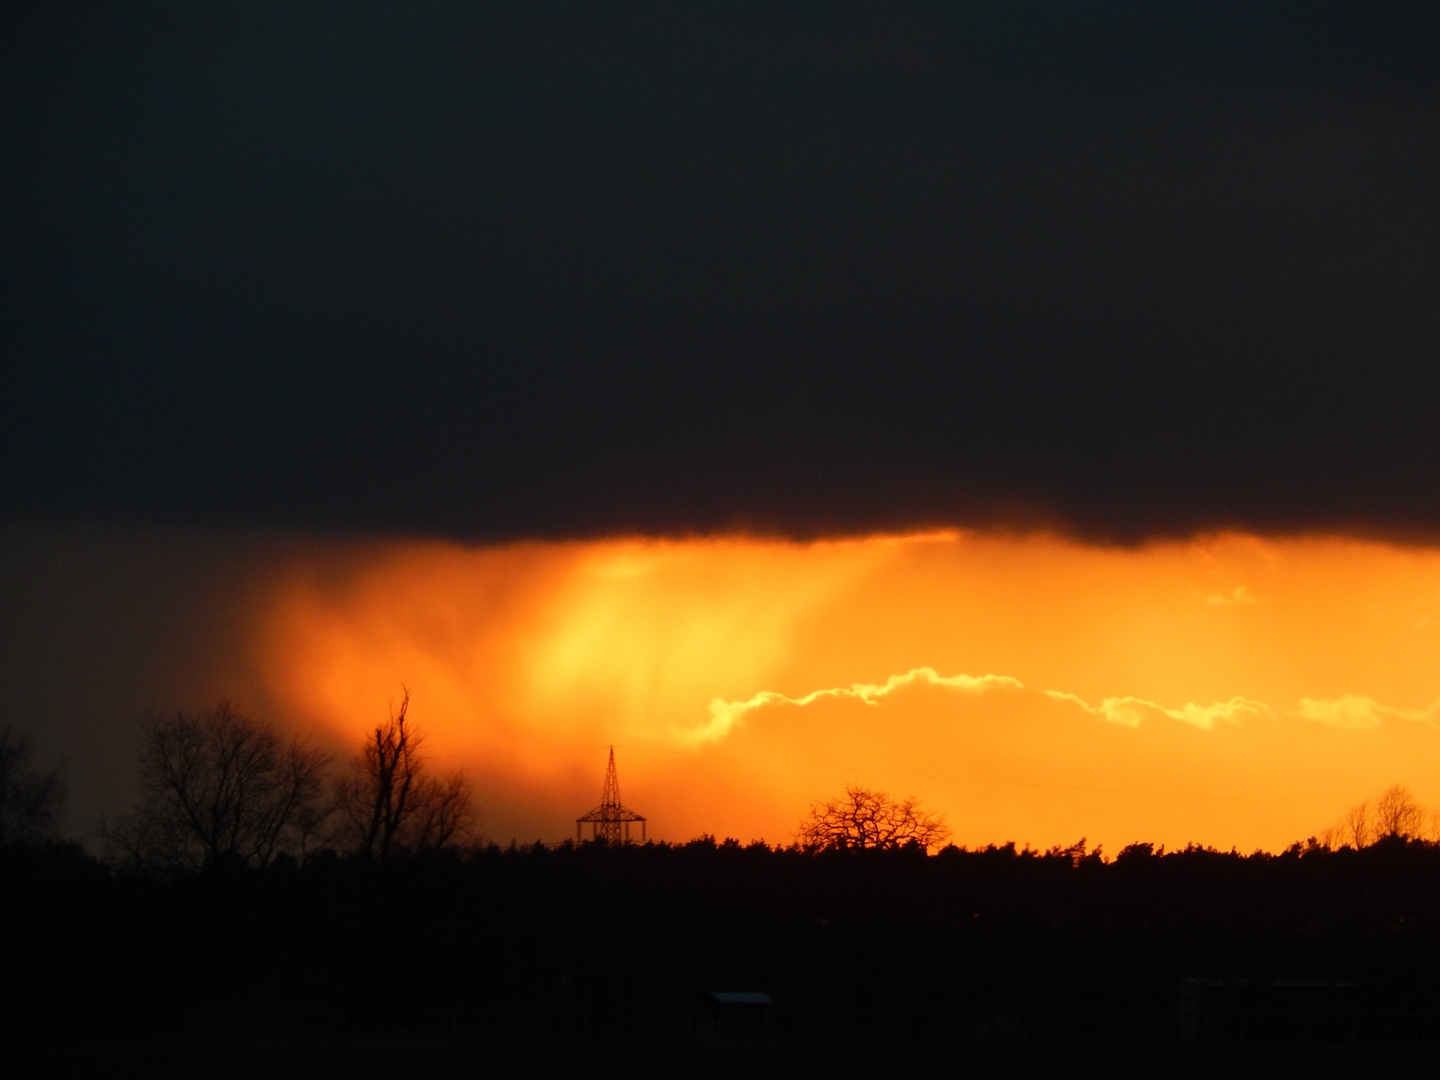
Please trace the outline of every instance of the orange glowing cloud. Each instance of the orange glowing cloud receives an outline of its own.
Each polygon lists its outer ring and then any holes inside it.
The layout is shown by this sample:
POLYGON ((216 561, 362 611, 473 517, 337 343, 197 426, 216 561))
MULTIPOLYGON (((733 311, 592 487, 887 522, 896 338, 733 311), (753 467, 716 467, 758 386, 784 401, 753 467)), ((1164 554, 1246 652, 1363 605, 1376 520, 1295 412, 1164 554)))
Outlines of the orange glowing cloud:
POLYGON ((947 677, 941 676, 930 668, 919 668, 901 675, 893 675, 882 684, 854 684, 844 687, 816 690, 795 699, 772 691, 762 691, 743 702, 727 702, 719 698, 712 699, 709 707, 710 721, 699 729, 680 732, 678 737, 685 743, 695 745, 721 739, 749 712, 764 705, 785 704, 804 706, 826 698, 850 698, 872 706, 897 689, 918 682, 947 687, 969 693, 982 693, 990 689, 1002 687, 1021 689, 1019 681, 1007 676, 986 675, 978 678, 963 674, 947 677))
POLYGON ((475 773, 492 836, 558 839, 597 797, 605 745, 616 744, 626 801, 651 818, 652 835, 679 840, 703 832, 786 841, 808 804, 853 780, 917 797, 948 816, 957 842, 1069 843, 1082 834, 1113 846, 1137 839, 1276 847, 1309 834, 1344 807, 1398 780, 1435 799, 1415 765, 1439 749, 1440 553, 1339 540, 1221 537, 1128 550, 1084 547, 1052 538, 942 534, 797 544, 739 539, 536 544, 480 549, 435 543, 352 545, 296 558, 260 586, 251 667, 273 712, 344 746, 380 717, 403 683, 413 690, 412 715, 429 730, 432 756, 475 773))
POLYGON ((1350 694, 1333 700, 1321 701, 1302 697, 1297 710, 1298 714, 1308 719, 1343 729, 1361 731, 1372 729, 1387 721, 1401 720, 1435 725, 1440 724, 1440 701, 1424 709, 1399 709, 1385 706, 1367 696, 1350 694))

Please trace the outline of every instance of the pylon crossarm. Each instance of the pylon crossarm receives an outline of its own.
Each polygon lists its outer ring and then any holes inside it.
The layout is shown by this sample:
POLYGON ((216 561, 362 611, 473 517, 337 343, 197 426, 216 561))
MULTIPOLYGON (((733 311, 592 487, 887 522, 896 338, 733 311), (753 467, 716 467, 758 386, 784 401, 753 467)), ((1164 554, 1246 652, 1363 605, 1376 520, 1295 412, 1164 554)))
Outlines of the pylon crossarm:
POLYGON ((647 821, 645 817, 621 806, 602 805, 577 818, 576 822, 635 821, 647 821))

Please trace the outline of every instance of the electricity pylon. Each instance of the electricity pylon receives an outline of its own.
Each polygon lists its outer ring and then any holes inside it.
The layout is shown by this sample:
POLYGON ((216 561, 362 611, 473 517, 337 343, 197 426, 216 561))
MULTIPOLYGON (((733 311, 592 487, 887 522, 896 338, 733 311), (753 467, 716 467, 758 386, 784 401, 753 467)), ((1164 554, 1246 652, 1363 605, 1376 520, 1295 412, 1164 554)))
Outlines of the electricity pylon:
POLYGON ((645 840, 645 817, 625 808, 620 801, 613 745, 609 749, 609 758, 602 793, 602 802, 598 807, 577 818, 577 841, 582 839, 582 827, 584 823, 592 824, 592 839, 603 839, 611 844, 630 843, 629 827, 631 822, 639 822, 641 826, 641 841, 645 840))

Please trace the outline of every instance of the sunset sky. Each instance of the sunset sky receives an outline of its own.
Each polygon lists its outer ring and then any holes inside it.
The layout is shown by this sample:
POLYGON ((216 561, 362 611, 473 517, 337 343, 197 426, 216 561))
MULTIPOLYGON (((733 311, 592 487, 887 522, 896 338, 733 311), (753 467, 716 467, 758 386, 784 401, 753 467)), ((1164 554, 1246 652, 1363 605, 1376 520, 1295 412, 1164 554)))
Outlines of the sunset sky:
POLYGON ((145 715, 229 699, 344 753, 408 686, 435 766, 471 772, 490 837, 558 840, 599 796, 606 746, 616 746, 624 798, 667 840, 708 833, 786 842, 810 802, 862 782, 945 812, 958 843, 1287 845, 1396 781, 1440 805, 1440 437, 1440 67, 1435 5, 1253 2, 574 5, 288 5, 14 3, 0 15, 0 350, 0 606, 6 721, 33 734, 41 760, 65 764, 77 834, 133 799, 135 722, 145 715))
POLYGON ((433 766, 473 775, 490 838, 559 841, 598 797, 607 746, 616 746, 625 802, 649 818, 651 836, 678 841, 703 833, 788 843, 807 806, 853 782, 919 799, 947 817, 957 843, 1068 844, 1083 836, 1113 852, 1128 842, 1278 848, 1318 832, 1351 805, 1403 782, 1424 802, 1440 803, 1440 550, 1330 538, 1263 539, 1234 533, 1127 548, 1088 546, 1048 536, 952 532, 808 542, 730 538, 523 543, 485 547, 442 541, 311 540, 91 531, 11 533, 7 565, 28 564, 29 581, 7 589, 9 625, 27 625, 26 641, 8 645, 15 714, 47 717, 47 741, 70 762, 85 810, 124 801, 137 719, 161 707, 200 706, 226 697, 346 756, 408 688, 433 766))
POLYGON ((1087 836, 1114 849, 1130 840, 1276 847, 1312 834, 1351 805, 1401 780, 1421 797, 1440 798, 1440 689, 1434 665, 1440 643, 1440 553, 1322 540, 1270 542, 1232 535, 1121 552, 1040 539, 949 535, 794 544, 718 540, 674 543, 620 542, 467 550, 445 545, 394 545, 298 563, 261 589, 251 662, 259 698, 274 712, 352 739, 359 718, 380 713, 403 679, 438 760, 473 769, 493 798, 492 828, 558 837, 596 787, 605 744, 618 746, 626 798, 668 840, 706 832, 787 842, 808 802, 852 782, 910 795, 947 814, 957 840, 970 845, 1012 839, 1047 846, 1087 836))

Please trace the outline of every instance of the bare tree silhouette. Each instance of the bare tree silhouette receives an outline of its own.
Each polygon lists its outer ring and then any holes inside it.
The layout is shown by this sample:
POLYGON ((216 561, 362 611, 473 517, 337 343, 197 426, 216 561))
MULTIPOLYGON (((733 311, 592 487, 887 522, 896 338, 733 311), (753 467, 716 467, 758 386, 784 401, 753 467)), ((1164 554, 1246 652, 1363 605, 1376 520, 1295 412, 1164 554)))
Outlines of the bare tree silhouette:
POLYGON ((16 842, 30 842, 44 838, 52 832, 64 800, 65 787, 57 771, 44 772, 31 766, 33 751, 29 737, 8 725, 0 726, 0 845, 16 842))
POLYGON ((460 771, 439 778, 429 775, 419 748, 425 736, 408 720, 409 692, 405 687, 399 707, 385 724, 376 727, 366 740, 349 771, 338 783, 336 802, 340 815, 339 842, 355 853, 384 864, 397 854, 423 854, 454 845, 470 837, 476 818, 469 779, 460 771))
POLYGON ((1405 786, 1396 783, 1373 802, 1367 800, 1355 805, 1343 814, 1338 821, 1322 830, 1318 839, 1322 845, 1333 850, 1346 846, 1361 849, 1383 839, 1395 837, 1406 839, 1440 839, 1440 809, 1428 809, 1416 800, 1405 786))
POLYGON ((1374 829, 1371 817, 1369 800, 1365 800, 1348 810, 1342 817, 1338 828, 1340 843, 1358 849, 1368 846, 1374 838, 1374 829))
POLYGON ((1327 825, 1320 830, 1316 838, 1318 845, 1323 848, 1331 851, 1338 850, 1344 843, 1341 826, 1338 822, 1327 825))
POLYGON ((797 830, 796 840, 801 848, 811 851, 845 848, 894 849, 914 844, 928 849, 943 843, 950 835, 942 816, 923 811, 913 797, 899 802, 887 794, 850 784, 842 795, 825 803, 815 803, 797 830))
POLYGON ((1426 813, 1424 807, 1415 800, 1407 788, 1397 783, 1385 791, 1375 803, 1374 816, 1374 827, 1375 839, 1394 837, 1407 839, 1419 836, 1424 826, 1426 813))
POLYGON ((1426 808, 1422 830, 1422 838, 1431 843, 1440 843, 1440 807, 1433 807, 1426 808))
POLYGON ((271 724, 239 712, 226 700, 212 709, 151 720, 144 725, 140 765, 143 800, 132 815, 105 829, 108 841, 124 860, 140 868, 224 869, 268 865, 280 852, 302 856, 325 819, 323 771, 329 757, 299 738, 284 739, 271 724))

